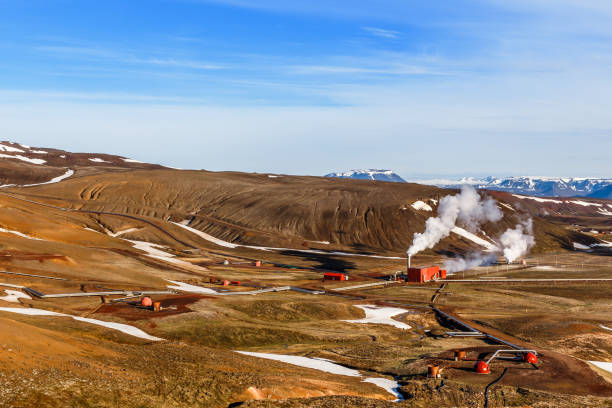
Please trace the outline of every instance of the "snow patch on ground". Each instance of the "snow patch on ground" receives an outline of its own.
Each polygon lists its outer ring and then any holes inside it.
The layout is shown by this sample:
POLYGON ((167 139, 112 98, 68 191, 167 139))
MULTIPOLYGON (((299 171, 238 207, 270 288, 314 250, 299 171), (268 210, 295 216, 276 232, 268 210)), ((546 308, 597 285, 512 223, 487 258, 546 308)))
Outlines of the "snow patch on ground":
POLYGON ((599 211, 598 212, 603 215, 612 216, 612 212, 602 208, 601 208, 597 210, 599 211))
POLYGON ((117 237, 131 232, 137 231, 141 228, 138 228, 134 227, 136 228, 131 228, 119 231, 114 233, 110 231, 106 231, 109 236, 113 237, 117 237))
POLYGON ((62 175, 56 177, 47 182, 39 183, 24 185, 21 187, 27 187, 43 185, 57 183, 65 179, 70 177, 74 174, 74 170, 69 169, 62 175))
POLYGON ((18 231, 9 230, 2 228, 0 228, 0 232, 7 233, 19 236, 20 237, 28 239, 42 241, 42 239, 36 238, 22 233, 18 231))
POLYGON ((88 160, 93 162, 100 163, 111 163, 108 161, 106 161, 100 158, 89 158, 88 160))
POLYGON ((170 221, 171 223, 189 231, 210 242, 212 242, 220 246, 230 248, 236 248, 240 246, 240 245, 230 243, 214 237, 210 235, 198 230, 182 224, 170 221))
POLYGON ((595 203, 580 201, 581 200, 577 200, 573 201, 567 201, 570 203, 577 204, 583 206, 593 206, 602 207, 603 205, 599 203, 595 203))
POLYGON ((25 153, 25 151, 17 148, 0 144, 0 151, 15 152, 21 153, 25 153))
POLYGON ((360 254, 354 253, 350 253, 335 251, 309 250, 286 248, 263 247, 249 246, 243 246, 247 248, 262 250, 267 251, 291 251, 295 252, 316 254, 327 255, 350 256, 365 257, 383 259, 390 259, 403 260, 407 258, 403 257, 397 257, 377 255, 360 254))
POLYGON ((0 311, 15 313, 26 315, 41 316, 71 317, 75 320, 92 324, 105 327, 122 332, 129 335, 152 341, 159 341, 164 339, 152 336, 133 326, 119 323, 108 322, 95 319, 87 318, 49 311, 41 309, 31 308, 16 308, 0 307, 0 311))
POLYGON ((31 300, 32 298, 30 296, 19 291, 5 289, 6 296, 4 296, 0 297, 0 300, 3 300, 7 302, 18 303, 20 298, 27 299, 31 300))
POLYGON ((367 383, 371 383, 381 388, 385 389, 388 393, 396 396, 397 398, 396 402, 404 399, 402 394, 398 391, 400 386, 397 381, 387 379, 383 378, 379 378, 369 377, 362 381, 367 383))
POLYGON ((433 208, 429 205, 424 202, 419 200, 419 201, 414 202, 411 206, 416 210, 427 211, 433 211, 433 208))
MULTIPOLYGON (((240 351, 236 351, 237 353, 250 356, 278 361, 297 366, 325 372, 332 374, 353 377, 363 377, 359 371, 342 366, 326 359, 316 358, 311 358, 299 356, 252 352, 240 351)), ((400 400, 403 399, 401 394, 397 391, 399 384, 395 381, 382 378, 365 378, 362 382, 372 383, 394 395, 400 400)))
POLYGON ((309 368, 337 375, 341 375, 353 377, 361 377, 361 373, 359 371, 336 364, 326 359, 318 359, 299 356, 252 352, 240 351, 236 351, 237 353, 245 355, 278 361, 306 368, 309 368))
POLYGON ((164 248, 164 246, 143 241, 125 240, 133 244, 134 248, 139 249, 146 252, 147 256, 152 258, 161 260, 178 265, 183 267, 207 270, 191 263, 178 259, 173 255, 164 251, 163 251, 158 248, 164 248))
POLYGON ((513 211, 517 211, 510 205, 505 203, 501 203, 501 201, 499 204, 513 211))
MULTIPOLYGON (((407 258, 404 257, 396 257, 377 255, 373 255, 349 253, 333 251, 333 252, 318 250, 310 250, 286 248, 265 247, 236 244, 221 240, 203 232, 183 224, 174 222, 170 221, 171 223, 187 230, 195 234, 208 241, 223 247, 232 248, 236 248, 241 247, 264 251, 291 251, 303 253, 307 253, 327 255, 354 256, 358 256, 385 259, 398 259, 402 260, 407 258)), ((186 219, 183 223, 186 221, 189 223, 186 219)))
POLYGON ((606 330, 612 331, 612 328, 606 327, 608 326, 600 325, 600 327, 606 330))
POLYGON ((574 242, 573 245, 574 249, 579 250, 590 250, 591 248, 589 246, 579 243, 574 242))
POLYGON ((592 361, 588 361, 592 364, 602 369, 612 373, 612 362, 604 362, 592 361))
POLYGON ((196 293, 211 294, 215 294, 219 293, 212 289, 193 285, 187 284, 179 281, 167 280, 169 282, 174 284, 176 286, 167 285, 168 288, 186 292, 196 293))
POLYGON ((465 238, 492 251, 494 250, 498 250, 498 247, 492 243, 483 239, 472 233, 462 228, 456 226, 451 229, 451 233, 452 232, 465 238))
POLYGON ((520 199, 527 199, 534 200, 538 202, 549 202, 561 204, 565 202, 564 201, 549 199, 541 198, 537 197, 525 196, 513 194, 511 195, 513 196, 520 199))
POLYGON ((34 164, 40 165, 46 163, 46 161, 41 159, 32 159, 24 156, 18 155, 12 155, 0 154, 0 158, 5 158, 16 159, 34 164))
POLYGON ((32 150, 29 152, 37 154, 48 154, 48 152, 47 151, 39 150, 32 150))
POLYGON ((123 161, 129 163, 144 163, 144 162, 133 159, 127 158, 122 158, 123 161))
POLYGON ((345 322, 367 324, 380 324, 391 325, 398 328, 406 330, 407 329, 411 329, 411 326, 393 319, 392 317, 408 312, 406 309, 390 307, 382 307, 374 305, 355 305, 355 307, 362 309, 366 313, 366 317, 362 319, 352 320, 344 320, 345 322))

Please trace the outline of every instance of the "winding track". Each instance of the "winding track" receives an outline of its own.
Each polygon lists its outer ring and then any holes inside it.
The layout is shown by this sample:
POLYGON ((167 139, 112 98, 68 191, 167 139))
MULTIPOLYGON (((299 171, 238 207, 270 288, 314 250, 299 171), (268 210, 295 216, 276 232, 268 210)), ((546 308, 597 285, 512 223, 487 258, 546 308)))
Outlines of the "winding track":
POLYGON ((109 212, 90 210, 83 210, 66 208, 40 202, 19 197, 10 193, 0 192, 0 194, 10 198, 33 204, 61 211, 101 215, 109 215, 122 217, 142 222, 147 224, 155 228, 182 245, 192 249, 198 249, 198 248, 180 239, 164 228, 149 220, 131 215, 113 212, 109 212))

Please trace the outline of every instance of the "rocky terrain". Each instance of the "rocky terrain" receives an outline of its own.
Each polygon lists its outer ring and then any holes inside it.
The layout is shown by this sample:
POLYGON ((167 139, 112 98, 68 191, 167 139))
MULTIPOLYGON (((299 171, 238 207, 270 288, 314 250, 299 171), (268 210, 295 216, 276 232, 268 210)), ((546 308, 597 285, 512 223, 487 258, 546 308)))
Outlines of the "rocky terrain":
POLYGON ((420 284, 387 280, 406 267, 405 252, 415 233, 424 232, 428 218, 437 216, 442 198, 458 191, 409 183, 241 173, 173 170, 103 154, 75 154, 3 143, 20 151, 2 151, 12 157, 0 157, 4 187, 0 188, 0 374, 0 406, 205 407, 392 407, 461 407, 490 406, 541 407, 610 406, 612 375, 604 365, 612 360, 610 306, 612 270, 609 200, 580 198, 546 199, 493 191, 480 194, 493 199, 502 219, 482 223, 476 230, 464 223, 433 247, 412 257, 413 265, 442 264, 451 258, 498 246, 502 232, 531 217, 535 244, 521 262, 508 264, 493 250, 494 262, 460 271, 445 281, 420 284), (538 369, 519 361, 494 360, 489 376, 474 373, 475 362, 506 346, 481 336, 455 337, 447 333, 467 330, 456 321, 518 347, 538 351, 538 369), (324 272, 349 273, 349 281, 323 281, 324 272), (440 378, 427 378, 428 365, 440 367, 440 378), (466 351, 465 361, 454 361, 454 350, 466 351), (44 155, 45 163, 24 161, 15 154, 33 160, 44 155), (58 181, 69 169, 75 172, 58 181))

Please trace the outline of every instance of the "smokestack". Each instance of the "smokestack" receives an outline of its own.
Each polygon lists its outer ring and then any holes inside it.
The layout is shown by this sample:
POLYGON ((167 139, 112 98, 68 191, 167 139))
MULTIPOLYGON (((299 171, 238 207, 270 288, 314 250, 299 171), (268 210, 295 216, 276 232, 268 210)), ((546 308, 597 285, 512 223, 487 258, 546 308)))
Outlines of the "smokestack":
POLYGON ((408 257, 408 269, 412 268, 411 267, 411 256, 413 256, 409 254, 408 257))

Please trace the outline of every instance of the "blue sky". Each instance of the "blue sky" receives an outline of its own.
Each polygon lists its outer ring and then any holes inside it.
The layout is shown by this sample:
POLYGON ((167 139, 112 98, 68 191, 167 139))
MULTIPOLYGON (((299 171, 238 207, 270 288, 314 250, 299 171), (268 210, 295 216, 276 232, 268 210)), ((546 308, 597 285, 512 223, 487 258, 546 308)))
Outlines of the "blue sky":
POLYGON ((2 139, 75 151, 107 152, 183 168, 269 172, 318 175, 355 168, 392 168, 406 178, 471 175, 612 176, 612 2, 595 0, 478 0, 468 1, 350 0, 304 1, 250 0, 0 0, 0 127, 2 139))

